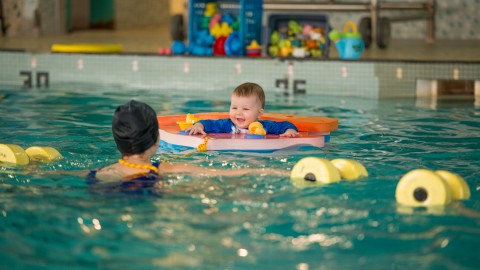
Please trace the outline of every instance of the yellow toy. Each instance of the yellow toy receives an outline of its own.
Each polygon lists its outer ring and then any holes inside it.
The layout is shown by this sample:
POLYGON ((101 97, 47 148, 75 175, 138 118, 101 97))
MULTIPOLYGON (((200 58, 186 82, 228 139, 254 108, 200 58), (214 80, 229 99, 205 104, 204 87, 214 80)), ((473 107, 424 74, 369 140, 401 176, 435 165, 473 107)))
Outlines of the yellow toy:
POLYGON ((217 4, 212 2, 213 3, 207 3, 205 8, 204 15, 206 17, 210 17, 214 15, 214 14, 218 12, 218 9, 217 4))
POLYGON ((460 200, 470 198, 470 191, 468 186, 464 179, 458 175, 447 171, 433 171, 425 169, 417 169, 409 172, 402 177, 397 185, 396 192, 396 199, 399 204, 416 207, 421 206, 442 206, 447 205, 453 200, 460 200))
POLYGON ((266 131, 263 126, 260 122, 253 122, 249 125, 248 129, 250 134, 261 135, 266 135, 266 131))
POLYGON ((247 50, 255 50, 260 49, 261 51, 262 47, 256 40, 252 40, 252 42, 247 46, 247 50))
POLYGON ((184 121, 177 121, 176 123, 179 125, 180 129, 180 130, 184 130, 190 127, 195 123, 200 120, 202 119, 200 118, 195 117, 193 114, 188 113, 186 116, 186 120, 184 121))
POLYGON ((35 146, 31 147, 26 150, 19 146, 14 144, 0 144, 0 163, 4 163, 14 165, 28 165, 32 161, 48 162, 58 160, 64 157, 55 149, 51 147, 45 147, 35 146))
POLYGON ((256 40, 252 40, 250 44, 246 47, 247 56, 253 57, 257 56, 261 56, 262 51, 262 47, 256 40))
POLYGON ((233 32, 233 28, 228 25, 228 23, 224 22, 220 23, 222 24, 215 24, 210 30, 210 34, 216 38, 214 39, 217 39, 222 36, 227 37, 233 32))

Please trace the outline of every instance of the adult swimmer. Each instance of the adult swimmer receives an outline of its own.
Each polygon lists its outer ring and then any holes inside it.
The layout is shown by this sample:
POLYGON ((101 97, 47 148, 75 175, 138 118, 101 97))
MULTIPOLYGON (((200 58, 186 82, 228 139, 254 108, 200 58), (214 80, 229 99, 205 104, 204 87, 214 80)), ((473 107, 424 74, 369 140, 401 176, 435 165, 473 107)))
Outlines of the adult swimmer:
POLYGON ((87 178, 95 182, 110 181, 133 181, 138 182, 143 180, 147 181, 158 180, 163 174, 176 173, 201 174, 209 176, 238 176, 248 174, 266 174, 284 176, 289 176, 289 171, 283 170, 264 168, 222 169, 206 168, 186 163, 164 162, 156 162, 152 163, 151 159, 155 154, 158 148, 160 140, 157 118, 155 111, 147 104, 139 101, 132 100, 127 103, 118 107, 115 111, 112 123, 112 132, 117 148, 121 154, 121 158, 118 162, 100 169, 89 172, 87 178))

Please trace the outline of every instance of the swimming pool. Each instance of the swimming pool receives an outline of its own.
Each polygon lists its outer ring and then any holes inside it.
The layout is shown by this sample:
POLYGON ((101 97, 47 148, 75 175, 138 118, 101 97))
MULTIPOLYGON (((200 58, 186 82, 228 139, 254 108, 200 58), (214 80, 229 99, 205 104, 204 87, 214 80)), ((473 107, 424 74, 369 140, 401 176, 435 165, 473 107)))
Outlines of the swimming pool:
MULTIPOLYGON (((66 175, 58 172, 99 168, 119 159, 112 137, 110 126, 114 108, 133 98, 147 102, 160 114, 173 114, 228 110, 230 91, 200 91, 196 94, 147 89, 124 89, 120 87, 80 84, 76 85, 55 85, 47 89, 0 88, 0 143, 11 143, 23 146, 48 145, 56 148, 66 157, 62 162, 18 168, 0 166, 0 269, 76 269, 96 268, 107 269, 311 269, 476 269, 479 265, 480 223, 480 107, 475 107, 472 99, 462 98, 434 103, 420 100, 379 100, 317 96, 282 96, 267 92, 267 111, 272 112, 335 117, 339 119, 339 130, 332 133, 331 142, 321 150, 308 149, 302 152, 265 154, 198 153, 178 160, 205 166, 232 168, 241 167, 270 167, 290 169, 301 157, 351 158, 362 162, 371 173, 368 178, 353 182, 344 181, 326 186, 298 189, 286 178, 266 176, 229 177, 171 176, 165 179, 163 187, 148 195, 111 192, 91 192, 83 177, 66 175), (472 192, 471 199, 454 203, 442 209, 419 209, 409 214, 398 211, 395 196, 396 185, 403 174, 415 168, 446 169, 465 177, 472 192)), ((156 157, 162 159, 176 156, 168 151, 156 157)))

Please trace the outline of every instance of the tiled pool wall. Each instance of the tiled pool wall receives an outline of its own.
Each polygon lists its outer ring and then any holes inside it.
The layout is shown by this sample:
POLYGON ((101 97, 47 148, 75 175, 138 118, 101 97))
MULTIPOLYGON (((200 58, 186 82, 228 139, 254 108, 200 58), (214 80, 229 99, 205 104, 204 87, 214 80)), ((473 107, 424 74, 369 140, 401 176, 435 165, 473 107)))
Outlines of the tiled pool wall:
POLYGON ((415 97, 417 80, 480 80, 480 63, 460 62, 347 61, 337 60, 283 60, 267 58, 230 58, 141 55, 61 54, 33 54, 22 52, 0 52, 0 85, 33 88, 48 88, 55 84, 78 83, 122 85, 118 91, 131 87, 139 87, 166 90, 189 91, 201 91, 231 89, 242 82, 251 81, 259 83, 267 92, 283 92, 300 95, 318 94, 336 96, 346 96, 375 98, 415 97))

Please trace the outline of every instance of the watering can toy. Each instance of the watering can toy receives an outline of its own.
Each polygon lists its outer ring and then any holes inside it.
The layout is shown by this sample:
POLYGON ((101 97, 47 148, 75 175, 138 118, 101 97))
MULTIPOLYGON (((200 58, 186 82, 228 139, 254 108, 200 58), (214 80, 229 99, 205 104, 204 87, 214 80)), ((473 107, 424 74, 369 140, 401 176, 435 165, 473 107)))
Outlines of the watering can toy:
POLYGON ((330 40, 334 41, 338 52, 341 59, 359 59, 361 55, 365 48, 365 45, 360 33, 357 32, 357 28, 355 22, 349 21, 344 24, 344 32, 342 33, 336 30, 329 31, 329 36, 330 40))

